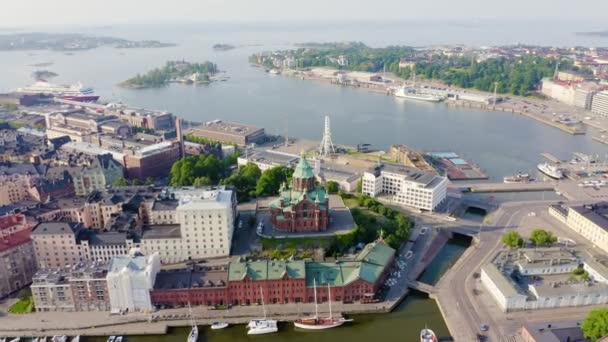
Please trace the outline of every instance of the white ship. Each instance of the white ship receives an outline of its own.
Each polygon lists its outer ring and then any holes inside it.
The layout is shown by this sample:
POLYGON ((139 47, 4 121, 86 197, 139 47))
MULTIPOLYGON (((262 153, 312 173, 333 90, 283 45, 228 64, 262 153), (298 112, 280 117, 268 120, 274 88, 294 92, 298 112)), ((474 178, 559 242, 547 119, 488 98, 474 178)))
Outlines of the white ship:
POLYGON ((41 80, 40 80, 32 85, 17 89, 17 92, 27 94, 40 94, 49 95, 65 99, 84 102, 93 102, 98 100, 100 98, 95 93, 94 89, 90 87, 85 87, 81 84, 73 85, 57 85, 41 80))
POLYGON ((402 86, 397 89, 394 94, 397 97, 416 100, 430 102, 435 102, 435 103, 443 101, 443 97, 431 94, 427 94, 419 93, 415 87, 411 86, 402 86))
POLYGON ((554 165, 553 165, 546 163, 542 163, 537 166, 538 170, 550 177, 556 179, 560 179, 564 178, 563 172, 558 168, 554 165))
POLYGON ((262 288, 260 286, 260 291, 263 310, 264 318, 262 319, 258 319, 252 320, 248 323, 247 328, 248 330, 247 335, 258 335, 265 334, 274 333, 278 331, 277 321, 275 320, 266 319, 266 313, 262 288))

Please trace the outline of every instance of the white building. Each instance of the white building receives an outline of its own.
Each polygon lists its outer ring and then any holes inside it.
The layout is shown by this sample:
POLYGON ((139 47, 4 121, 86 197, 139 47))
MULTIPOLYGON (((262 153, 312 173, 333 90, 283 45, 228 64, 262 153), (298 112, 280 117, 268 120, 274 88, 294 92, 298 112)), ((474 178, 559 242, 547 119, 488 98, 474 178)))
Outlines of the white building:
POLYGON ((169 189, 162 193, 155 201, 151 209, 150 224, 146 229, 141 240, 141 249, 147 254, 158 252, 163 263, 173 263, 193 259, 201 259, 215 257, 224 257, 230 254, 236 214, 236 198, 233 190, 217 189, 180 188, 182 189, 169 189))
POLYGON ((606 216, 608 213, 608 202, 601 202, 594 204, 569 207, 566 222, 566 223, 570 228, 592 243, 596 247, 608 253, 608 219, 606 216))
POLYGON ((157 273, 160 271, 160 258, 158 254, 154 254, 147 256, 130 256, 114 257, 111 261, 106 279, 112 312, 148 312, 153 310, 149 291, 154 288, 157 273))
POLYGON ((374 198, 382 193, 392 195, 391 200, 398 204, 413 207, 418 209, 432 211, 446 198, 447 192, 448 179, 430 172, 426 172, 403 166, 387 165, 382 165, 369 172, 364 172, 362 179, 362 193, 374 198))
POLYGON ((571 82, 549 79, 543 79, 542 84, 541 92, 545 95, 558 101, 569 105, 573 105, 575 96, 575 89, 571 82))
POLYGON ((485 264, 481 269, 481 281, 484 286, 503 312, 589 305, 608 304, 608 266, 587 253, 580 253, 580 258, 574 251, 557 248, 546 248, 544 249, 521 249, 516 252, 511 251, 499 253, 493 262, 485 264), (583 269, 590 275, 588 280, 579 279, 571 272, 579 267, 582 258, 583 269))
POLYGON ((608 116, 608 91, 604 91, 598 93, 593 96, 593 99, 591 109, 592 112, 603 116, 608 116))

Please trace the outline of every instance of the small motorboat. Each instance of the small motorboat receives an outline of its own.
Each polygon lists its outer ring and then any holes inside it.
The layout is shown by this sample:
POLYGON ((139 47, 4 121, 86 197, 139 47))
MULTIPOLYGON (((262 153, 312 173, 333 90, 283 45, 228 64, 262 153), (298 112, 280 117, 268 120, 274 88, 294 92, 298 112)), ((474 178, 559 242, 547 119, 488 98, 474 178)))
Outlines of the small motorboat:
POLYGON ((110 336, 109 338, 108 336, 107 342, 115 342, 116 338, 116 336, 110 336))
POLYGON ((437 342, 438 340, 435 334, 431 329, 426 328, 422 330, 420 334, 420 341, 423 342, 437 342))
POLYGON ((53 339, 52 337, 51 342, 66 342, 68 341, 68 337, 64 335, 58 336, 60 335, 55 335, 57 336, 53 336, 53 339))
POLYGON ((16 337, 16 338, 10 340, 10 342, 19 342, 20 341, 20 337, 16 337))
POLYGON ((116 336, 115 340, 113 341, 118 342, 122 342, 123 340, 123 336, 116 336))
POLYGON ((80 340, 80 336, 78 335, 74 337, 73 337, 71 341, 72 342, 79 342, 80 340))
POLYGON ((226 328, 230 325, 229 324, 224 322, 215 322, 211 325, 211 329, 214 330, 218 330, 226 328))

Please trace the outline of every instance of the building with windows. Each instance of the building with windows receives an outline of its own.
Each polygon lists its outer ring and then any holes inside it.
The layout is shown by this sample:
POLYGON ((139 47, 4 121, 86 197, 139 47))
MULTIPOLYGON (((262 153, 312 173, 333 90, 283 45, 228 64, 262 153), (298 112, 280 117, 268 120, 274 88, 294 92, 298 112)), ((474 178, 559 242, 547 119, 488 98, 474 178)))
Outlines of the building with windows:
POLYGON ((608 304, 608 260, 603 259, 585 252, 567 249, 553 248, 537 248, 535 249, 520 249, 516 251, 502 251, 497 254, 493 261, 482 266, 481 271, 481 282, 488 291, 503 312, 589 305, 608 304), (573 272, 580 269, 580 272, 573 272))
POLYGON ((82 228, 81 224, 68 222, 42 222, 35 226, 32 233, 32 237, 34 244, 34 248, 37 264, 40 269, 55 268, 65 267, 69 265, 75 265, 88 259, 88 252, 80 243, 80 232, 82 228))
POLYGON ((47 176, 50 178, 55 178, 63 175, 66 171, 72 179, 75 195, 80 196, 85 196, 94 191, 106 190, 106 186, 113 185, 115 181, 123 176, 123 169, 121 164, 114 160, 110 154, 104 154, 86 158, 81 158, 77 165, 60 166, 49 169, 47 176))
POLYGON ((46 174, 46 167, 41 165, 36 165, 24 163, 22 164, 16 164, 10 163, 0 165, 0 206, 8 205, 26 200, 31 199, 30 189, 46 174))
POLYGON ((141 241, 142 251, 147 255, 158 252, 163 263, 171 263, 194 259, 201 259, 213 257, 224 257, 230 254, 236 215, 236 197, 234 191, 224 188, 188 188, 165 189, 153 203, 147 215, 149 224, 145 226, 141 241))
POLYGON ((155 253, 148 256, 138 255, 131 255, 114 257, 110 263, 107 276, 107 285, 109 294, 111 310, 114 312, 151 312, 153 308, 151 300, 150 292, 154 287, 157 275, 160 270, 160 259, 159 255, 155 253))
POLYGON ((329 199, 324 187, 315 185, 316 178, 312 168, 309 164, 304 156, 302 156, 292 176, 292 185, 288 187, 282 186, 279 193, 279 197, 270 204, 270 212, 272 225, 279 231, 292 232, 314 232, 325 231, 329 227, 330 221, 330 216, 329 199))
POLYGON ((601 91, 603 92, 596 93, 593 97, 591 109, 592 112, 599 115, 604 116, 608 116, 608 91, 601 91))
POLYGON ((0 217, 0 299, 23 288, 32 281, 32 277, 36 271, 36 262, 34 257, 34 250, 31 238, 31 227, 27 222, 25 216, 21 215, 9 215, 0 217))
POLYGON ((374 168, 373 170, 364 172, 362 179, 362 193, 371 197, 376 197, 382 194, 390 195, 392 202, 422 210, 432 211, 446 199, 447 191, 448 179, 433 172, 427 172, 404 166, 384 164, 374 168))
POLYGON ((34 276, 31 289, 35 307, 38 312, 59 311, 106 311, 110 310, 110 298, 106 279, 108 268, 108 263, 90 262, 82 262, 66 268, 53 268, 41 270, 34 276))
POLYGON ((207 266, 194 265, 185 270, 169 270, 158 273, 154 289, 150 293, 154 305, 158 307, 183 307, 190 303, 194 305, 251 305, 261 303, 262 291, 266 303, 281 304, 314 302, 314 289, 316 284, 318 302, 325 302, 329 300, 328 285, 331 289, 331 301, 346 302, 360 301, 365 302, 374 300, 377 293, 393 263, 395 251, 380 240, 369 244, 354 258, 337 260, 332 262, 313 262, 298 260, 265 260, 241 262, 231 262, 227 265, 207 266))
POLYGON ((574 206, 568 208, 563 206, 551 206, 548 211, 552 216, 565 223, 570 228, 589 241, 596 247, 608 253, 608 202, 599 202, 599 203, 574 206))

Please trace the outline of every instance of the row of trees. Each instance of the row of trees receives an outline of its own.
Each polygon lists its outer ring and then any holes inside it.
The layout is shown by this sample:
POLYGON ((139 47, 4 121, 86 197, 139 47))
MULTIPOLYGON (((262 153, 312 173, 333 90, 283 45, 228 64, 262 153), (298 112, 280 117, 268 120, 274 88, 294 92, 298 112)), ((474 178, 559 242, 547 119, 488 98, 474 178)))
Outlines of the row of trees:
MULTIPOLYGON (((552 234, 552 233, 542 229, 534 229, 531 234, 529 240, 533 245, 539 247, 545 246, 549 246, 557 241, 557 237, 552 234)), ((511 231, 502 236, 502 242, 507 246, 511 248, 519 248, 524 246, 524 240, 520 234, 516 231, 511 231)))
POLYGON ((309 67, 330 66, 339 69, 373 72, 389 71, 405 79, 410 79, 414 72, 420 78, 440 80, 448 84, 463 88, 472 88, 484 91, 493 91, 496 82, 497 92, 524 96, 528 96, 537 89, 541 79, 552 75, 558 62, 562 69, 577 69, 570 60, 559 61, 555 59, 538 56, 527 56, 512 58, 503 57, 486 59, 478 62, 474 57, 446 56, 437 54, 424 61, 417 62, 413 68, 399 68, 401 58, 415 56, 416 52, 415 48, 404 46, 391 46, 383 48, 371 48, 361 43, 309 43, 294 51, 283 51, 282 54, 292 54, 297 58, 299 67, 309 67), (341 55, 346 56, 349 62, 345 65, 340 65, 336 58, 341 55))
MULTIPOLYGON (((405 241, 409 239, 413 223, 410 218, 397 211, 390 208, 386 207, 375 199, 368 197, 370 196, 360 195, 355 198, 359 206, 367 209, 356 208, 350 209, 356 225, 354 230, 350 234, 339 235, 335 236, 329 248, 329 254, 341 254, 347 249, 359 243, 368 243, 374 241, 381 233, 385 242, 393 248, 397 249, 405 241)), ((343 194, 343 198, 348 199, 353 198, 353 195, 343 194)))

